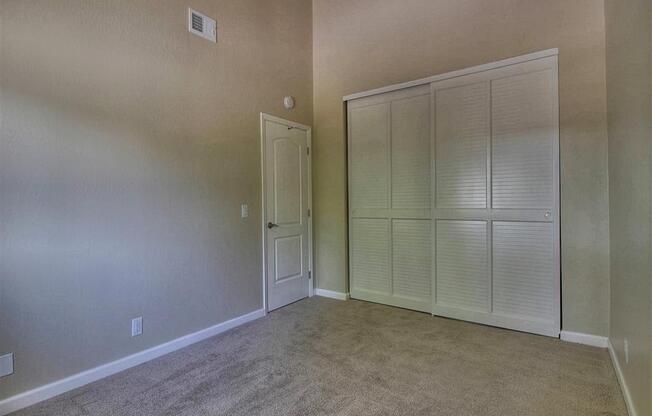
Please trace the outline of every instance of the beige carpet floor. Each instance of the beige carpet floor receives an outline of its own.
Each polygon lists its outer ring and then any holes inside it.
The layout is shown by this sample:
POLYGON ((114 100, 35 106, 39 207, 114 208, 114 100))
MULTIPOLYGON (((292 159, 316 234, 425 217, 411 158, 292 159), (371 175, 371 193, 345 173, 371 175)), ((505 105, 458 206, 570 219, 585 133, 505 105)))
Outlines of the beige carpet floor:
POLYGON ((21 411, 14 415, 117 415, 356 415, 501 415, 626 415, 624 403, 606 350, 567 343, 554 339, 440 318, 416 312, 358 301, 340 301, 314 297, 272 312, 266 317, 189 347, 21 411))

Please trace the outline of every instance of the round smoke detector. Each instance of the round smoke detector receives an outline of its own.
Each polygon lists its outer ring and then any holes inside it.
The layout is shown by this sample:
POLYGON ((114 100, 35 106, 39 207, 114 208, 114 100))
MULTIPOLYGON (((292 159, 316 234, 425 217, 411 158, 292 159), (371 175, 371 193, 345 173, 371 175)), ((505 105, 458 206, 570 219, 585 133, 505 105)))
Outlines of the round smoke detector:
POLYGON ((286 110, 290 110, 294 108, 295 104, 295 101, 293 97, 291 96, 288 96, 284 97, 283 103, 286 110))

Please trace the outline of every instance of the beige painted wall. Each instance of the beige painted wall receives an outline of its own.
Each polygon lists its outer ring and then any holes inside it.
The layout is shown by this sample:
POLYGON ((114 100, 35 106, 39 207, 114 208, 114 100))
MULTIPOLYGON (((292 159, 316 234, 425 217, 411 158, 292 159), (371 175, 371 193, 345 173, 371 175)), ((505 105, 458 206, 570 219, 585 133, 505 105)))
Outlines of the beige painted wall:
POLYGON ((603 2, 594 0, 492 0, 462 0, 458 1, 438 0, 313 0, 314 130, 315 274, 318 287, 342 292, 347 291, 347 250, 346 153, 342 96, 348 94, 554 47, 559 47, 560 73, 562 224, 563 329, 607 336, 609 307, 609 261, 604 19, 603 2))
POLYGON ((259 112, 264 111, 310 125, 312 121, 311 3, 303 0, 194 0, 191 6, 219 20, 219 42, 215 44, 187 33, 187 2, 143 0, 64 0, 58 1, 0 0, 0 135, 0 353, 15 352, 15 375, 0 379, 0 399, 262 308, 259 112), (130 339, 130 319, 144 316, 144 335, 130 339), (281 108, 284 95, 296 96, 297 108, 290 113, 281 108), (250 203, 250 218, 240 219, 240 202, 250 203))
POLYGON ((652 215, 651 195, 652 177, 652 7, 648 0, 607 0, 605 3, 609 150, 610 208, 611 288, 611 311, 610 338, 638 415, 652 415, 652 243, 651 237, 652 215), (630 342, 630 362, 625 361, 624 339, 630 342))

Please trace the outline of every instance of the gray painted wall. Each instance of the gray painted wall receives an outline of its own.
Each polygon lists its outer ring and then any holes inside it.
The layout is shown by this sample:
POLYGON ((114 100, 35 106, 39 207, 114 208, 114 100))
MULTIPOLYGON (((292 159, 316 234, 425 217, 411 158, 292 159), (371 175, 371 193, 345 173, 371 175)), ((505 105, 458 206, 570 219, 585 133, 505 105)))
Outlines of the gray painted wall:
POLYGON ((458 0, 313 0, 314 127, 313 132, 314 164, 315 249, 315 275, 318 288, 347 292, 347 213, 345 124, 342 97, 348 94, 433 75, 553 47, 559 47, 561 186, 562 302, 564 330, 607 336, 609 320, 609 243, 604 11, 603 2, 594 0, 458 0))
POLYGON ((652 6, 648 0, 606 0, 605 5, 606 29, 609 153, 611 280, 611 301, 610 338, 638 415, 652 415, 652 280, 651 245, 652 207, 651 192, 652 180, 652 6), (629 340, 630 356, 629 364, 625 361, 624 339, 629 340))
POLYGON ((2 0, 0 7, 0 353, 15 352, 15 375, 0 379, 1 399, 224 321, 262 307, 259 112, 264 111, 310 125, 312 120, 311 3, 301 0, 194 0, 191 6, 219 20, 219 42, 214 44, 187 33, 187 1, 79 0, 52 1, 2 0), (130 338, 130 318, 144 316, 144 335, 130 338), (297 108, 290 113, 281 108, 284 95, 296 96, 297 108), (250 203, 250 218, 240 219, 240 202, 250 203))

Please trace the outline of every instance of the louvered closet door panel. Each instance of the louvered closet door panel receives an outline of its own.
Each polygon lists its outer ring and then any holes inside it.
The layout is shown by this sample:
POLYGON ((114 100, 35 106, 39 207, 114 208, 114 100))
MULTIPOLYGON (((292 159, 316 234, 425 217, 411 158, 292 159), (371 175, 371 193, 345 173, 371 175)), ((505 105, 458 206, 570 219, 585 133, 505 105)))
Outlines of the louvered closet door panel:
POLYGON ((483 221, 465 221, 437 220, 436 225, 436 260, 437 274, 436 299, 437 305, 477 311, 488 311, 490 283, 488 273, 487 223, 483 221))
POLYGON ((353 208, 381 209, 389 207, 388 178, 389 168, 388 164, 389 118, 389 103, 383 103, 352 109, 350 113, 351 193, 351 203, 353 208))
POLYGON ((555 300, 555 282, 556 274, 554 270, 554 235, 552 223, 504 222, 493 222, 493 254, 494 310, 496 314, 530 319, 552 323, 554 315, 555 300))
POLYGON ((431 102, 429 86, 421 86, 353 101, 348 104, 349 123, 350 203, 350 258, 351 294, 353 298, 430 312, 432 304, 431 286, 432 282, 431 176, 431 102))
POLYGON ((435 92, 436 123, 436 208, 487 208, 487 147, 489 135, 489 82, 480 82, 474 84, 442 89, 435 92))
POLYGON ((553 97, 551 93, 553 75, 551 70, 544 70, 499 79, 492 81, 492 181, 493 209, 540 209, 551 208, 554 203, 554 161, 553 136, 551 132, 554 114, 553 97))
POLYGON ((435 131, 435 222, 436 258, 433 313, 454 318, 557 337, 560 329, 558 139, 556 57, 542 59, 433 83, 435 131))
POLYGON ((426 311, 430 312, 431 292, 431 268, 432 256, 430 220, 393 219, 392 228, 392 238, 393 294, 398 297, 413 299, 424 303, 426 311))
POLYGON ((351 224, 351 282, 353 295, 358 291, 368 291, 386 295, 390 293, 389 252, 389 221, 385 219, 354 219, 351 224))
POLYGON ((430 183, 430 94, 392 101, 391 106, 391 162, 392 184, 392 208, 415 209, 429 209, 431 200, 430 183))

